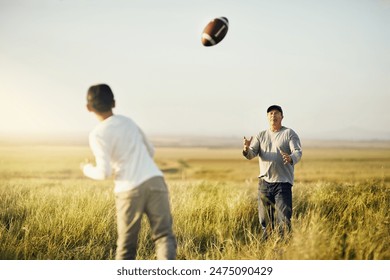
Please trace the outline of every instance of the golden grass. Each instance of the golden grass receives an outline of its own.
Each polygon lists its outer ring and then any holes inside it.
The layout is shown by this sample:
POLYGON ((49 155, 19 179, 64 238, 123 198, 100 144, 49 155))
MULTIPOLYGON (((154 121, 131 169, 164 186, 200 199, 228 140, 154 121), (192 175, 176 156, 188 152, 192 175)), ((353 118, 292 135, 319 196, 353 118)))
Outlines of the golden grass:
MULTIPOLYGON (((178 242, 178 259, 381 259, 390 259, 390 221, 388 210, 390 203, 390 150, 356 149, 305 149, 303 160, 296 167, 296 183, 293 188, 293 234, 288 241, 279 240, 277 236, 272 236, 266 243, 259 240, 260 230, 257 214, 257 186, 258 160, 246 161, 238 149, 217 149, 163 148, 157 149, 156 161, 165 174, 170 190, 171 204, 174 221, 174 229, 178 242)), ((114 259, 116 236, 115 209, 111 181, 95 182, 83 177, 79 168, 79 162, 91 156, 88 147, 51 147, 5 146, 0 148, 0 259, 114 259)), ((140 236, 138 259, 154 259, 155 255, 146 218, 140 236)))

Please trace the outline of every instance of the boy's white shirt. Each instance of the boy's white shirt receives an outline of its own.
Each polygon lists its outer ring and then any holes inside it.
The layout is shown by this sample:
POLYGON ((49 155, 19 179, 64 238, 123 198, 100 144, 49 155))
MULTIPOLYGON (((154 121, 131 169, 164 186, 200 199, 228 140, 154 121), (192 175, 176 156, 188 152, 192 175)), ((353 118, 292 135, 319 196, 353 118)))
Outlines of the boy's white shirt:
POLYGON ((89 141, 90 147, 95 157, 96 165, 88 164, 84 166, 83 171, 87 177, 97 180, 103 180, 114 174, 115 190, 116 193, 130 190, 137 187, 150 178, 158 176, 164 176, 153 160, 154 151, 153 147, 142 131, 130 118, 120 115, 113 115, 98 124, 91 132, 89 136, 89 141))

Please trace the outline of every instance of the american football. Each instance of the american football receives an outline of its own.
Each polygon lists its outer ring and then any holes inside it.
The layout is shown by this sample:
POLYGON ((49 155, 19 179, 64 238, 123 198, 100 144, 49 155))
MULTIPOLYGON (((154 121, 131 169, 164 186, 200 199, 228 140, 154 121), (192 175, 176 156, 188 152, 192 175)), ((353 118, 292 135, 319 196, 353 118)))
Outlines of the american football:
POLYGON ((203 31, 201 40, 203 45, 206 46, 213 46, 221 42, 227 33, 229 25, 228 19, 225 17, 220 17, 214 19, 207 24, 203 31))

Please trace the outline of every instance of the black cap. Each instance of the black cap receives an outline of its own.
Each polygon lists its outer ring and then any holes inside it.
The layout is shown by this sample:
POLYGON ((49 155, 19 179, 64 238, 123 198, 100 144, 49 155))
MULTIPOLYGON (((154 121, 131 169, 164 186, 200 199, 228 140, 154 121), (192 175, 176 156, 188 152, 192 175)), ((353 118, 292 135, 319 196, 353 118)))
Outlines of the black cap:
POLYGON ((267 113, 268 113, 273 110, 277 110, 278 111, 283 115, 283 111, 281 107, 278 105, 272 105, 267 109, 267 113))

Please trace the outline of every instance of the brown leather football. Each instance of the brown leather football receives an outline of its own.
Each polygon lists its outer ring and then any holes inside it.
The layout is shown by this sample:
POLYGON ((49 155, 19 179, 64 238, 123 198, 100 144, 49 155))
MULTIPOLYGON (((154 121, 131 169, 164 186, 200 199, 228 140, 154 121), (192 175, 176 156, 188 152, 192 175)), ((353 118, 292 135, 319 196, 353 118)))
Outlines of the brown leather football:
POLYGON ((221 42, 227 33, 229 25, 228 19, 225 17, 220 17, 214 19, 207 24, 203 31, 201 40, 203 45, 206 46, 213 46, 221 42))

